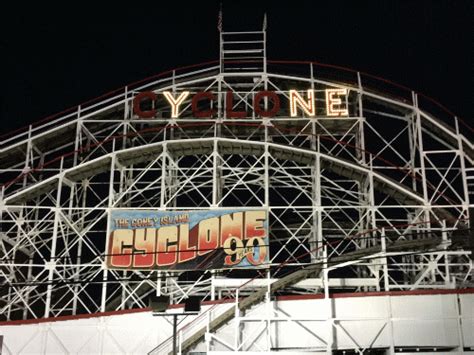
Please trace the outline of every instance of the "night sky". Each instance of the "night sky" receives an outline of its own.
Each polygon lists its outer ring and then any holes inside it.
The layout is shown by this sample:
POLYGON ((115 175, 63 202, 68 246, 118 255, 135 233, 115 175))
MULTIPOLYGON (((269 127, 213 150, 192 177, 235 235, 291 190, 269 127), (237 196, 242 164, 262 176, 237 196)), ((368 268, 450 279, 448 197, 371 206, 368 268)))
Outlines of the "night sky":
MULTIPOLYGON (((219 1, 202 1, 163 2, 128 2, 126 6, 88 4, 84 2, 64 2, 64 4, 33 6, 22 2, 18 5, 2 5, 0 29, 1 76, 0 103, 1 134, 23 126, 132 82, 172 68, 218 59, 218 33, 216 27, 219 1)), ((285 2, 267 1, 228 1, 223 1, 224 30, 260 30, 264 12, 268 17, 268 59, 311 60, 344 66, 374 74, 402 84, 436 99, 473 126, 472 84, 474 79, 473 62, 473 1, 440 1, 289 1, 285 2)))

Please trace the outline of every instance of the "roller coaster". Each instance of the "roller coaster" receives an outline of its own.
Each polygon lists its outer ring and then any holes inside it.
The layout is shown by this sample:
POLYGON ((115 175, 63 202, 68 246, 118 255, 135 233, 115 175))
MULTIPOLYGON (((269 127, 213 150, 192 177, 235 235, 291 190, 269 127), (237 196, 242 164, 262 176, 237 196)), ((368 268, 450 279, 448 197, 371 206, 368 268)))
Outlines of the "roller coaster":
MULTIPOLYGON (((221 32, 219 60, 171 70, 134 83, 2 137, 0 144, 0 316, 3 321, 28 320, 145 308, 151 295, 169 295, 174 305, 191 296, 218 303, 227 299, 237 300, 239 311, 243 314, 257 304, 278 296, 473 288, 472 236, 474 180, 473 129, 438 103, 407 88, 366 73, 310 61, 267 60, 265 31, 221 32), (205 260, 189 271, 167 268, 117 270, 106 266, 110 212, 123 210, 177 212, 264 209, 268 214, 268 260, 257 268, 214 267, 211 260, 205 260)), ((185 354, 204 341, 206 333, 215 332, 237 315, 233 308, 182 338, 181 351, 185 354)), ((152 351, 159 353, 170 352, 168 339, 152 351)))

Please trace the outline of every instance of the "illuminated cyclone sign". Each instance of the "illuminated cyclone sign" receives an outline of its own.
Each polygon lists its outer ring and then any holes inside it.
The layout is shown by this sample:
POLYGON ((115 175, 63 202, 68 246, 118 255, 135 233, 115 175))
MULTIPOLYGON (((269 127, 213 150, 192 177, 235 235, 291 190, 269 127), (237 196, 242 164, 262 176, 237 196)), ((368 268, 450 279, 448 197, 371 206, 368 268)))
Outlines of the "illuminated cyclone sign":
POLYGON ((135 269, 144 270, 149 269, 182 270, 211 269, 245 267, 254 268, 269 262, 267 210, 215 210, 173 211, 125 210, 112 210, 110 214, 107 253, 105 261, 106 268, 128 270, 135 269))
MULTIPOLYGON (((198 92, 192 95, 187 91, 183 91, 179 93, 173 93, 166 91, 158 94, 152 91, 146 91, 136 95, 133 100, 133 112, 140 118, 147 119, 155 117, 158 113, 156 108, 143 109, 143 103, 154 103, 158 99, 158 95, 162 95, 170 106, 171 118, 179 118, 184 102, 191 97, 191 107, 192 115, 197 118, 213 118, 216 114, 216 110, 211 108, 218 98, 212 91, 198 92), (208 103, 209 109, 200 109, 199 103, 208 103)), ((252 108, 255 114, 263 118, 276 117, 280 110, 281 102, 284 99, 289 101, 289 116, 296 117, 303 111, 308 117, 316 117, 316 97, 314 89, 308 89, 303 93, 296 90, 291 90, 287 93, 278 93, 274 91, 259 91, 254 95, 252 108), (266 102, 265 109, 261 106, 266 102)), ((324 89, 325 105, 325 115, 330 117, 349 116, 347 100, 348 92, 346 88, 324 89)), ((232 91, 224 92, 225 114, 225 118, 243 118, 248 116, 248 111, 239 111, 234 109, 234 98, 235 94, 232 91)))

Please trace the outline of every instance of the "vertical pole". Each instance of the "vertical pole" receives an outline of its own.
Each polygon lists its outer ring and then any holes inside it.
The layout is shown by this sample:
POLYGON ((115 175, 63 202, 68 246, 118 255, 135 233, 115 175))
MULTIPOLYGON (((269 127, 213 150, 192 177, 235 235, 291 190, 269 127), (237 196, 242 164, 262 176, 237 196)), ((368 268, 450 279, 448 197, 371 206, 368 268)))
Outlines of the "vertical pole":
MULTIPOLYGON (((125 86, 124 91, 124 113, 123 117, 124 121, 128 118, 129 111, 130 107, 129 108, 128 90, 128 86, 125 86)), ((125 125, 125 121, 123 124, 125 125)))
MULTIPOLYGON (((268 144, 267 140, 265 140, 264 163, 264 203, 265 207, 269 210, 270 206, 270 201, 269 197, 270 193, 269 188, 270 183, 269 178, 269 154, 268 144)), ((265 136, 267 137, 268 135, 268 127, 266 124, 264 128, 265 132, 265 136)))
POLYGON ((76 133, 75 136, 74 154, 73 161, 73 166, 77 165, 80 152, 79 151, 79 147, 81 143, 82 139, 81 140, 82 125, 82 121, 80 120, 81 112, 81 106, 79 105, 77 109, 76 133))
POLYGON ((422 179, 423 195, 425 201, 424 216, 425 214, 424 220, 428 223, 423 227, 428 228, 429 226, 429 216, 430 218, 428 207, 429 196, 428 195, 427 182, 425 164, 425 154, 423 145, 423 141, 421 121, 420 110, 419 112, 417 95, 412 92, 414 105, 415 106, 416 118, 416 124, 418 143, 420 162, 421 175, 422 179))
MULTIPOLYGON (((220 52, 219 50, 220 56, 220 72, 221 74, 224 70, 224 58, 223 49, 224 51, 223 44, 223 36, 222 31, 219 32, 219 36, 220 52)), ((220 94, 220 89, 219 92, 220 94)))
MULTIPOLYGON (((455 287, 455 285, 451 285, 450 264, 450 259, 449 255, 447 251, 448 245, 448 240, 447 229, 446 220, 442 220, 442 240, 444 244, 444 256, 445 278, 445 287, 448 288, 455 287)), ((455 283, 455 278, 453 278, 453 283, 455 283)))
POLYGON ((177 355, 177 320, 178 316, 179 315, 175 314, 173 316, 173 355, 177 355))
POLYGON ((465 346, 464 341, 463 325, 462 324, 463 320, 462 319, 462 311, 460 302, 461 302, 460 298, 460 294, 455 294, 456 300, 455 305, 456 303, 456 308, 457 326, 457 330, 459 342, 459 345, 458 350, 462 353, 464 349, 465 346))
MULTIPOLYGON (((357 81, 358 85, 357 100, 358 109, 357 116, 357 127, 354 133, 356 148, 355 154, 360 164, 364 166, 367 166, 365 146, 365 141, 364 126, 365 120, 363 112, 363 87, 360 72, 357 72, 357 81)), ((365 189, 362 184, 358 183, 359 200, 362 202, 364 195, 365 189)), ((368 276, 365 268, 359 268, 357 269, 359 276, 366 277, 368 276)), ((362 248, 376 243, 369 240, 362 241, 360 245, 362 248)), ((364 221, 364 215, 368 212, 362 208, 359 211, 359 220, 364 221)), ((374 208, 373 200, 372 200, 369 207, 371 214, 375 213, 374 208)), ((359 232, 362 233, 365 227, 363 223, 359 223, 359 232)), ((364 286, 364 290, 367 291, 367 286, 364 286)), ((373 164, 371 160, 369 164, 373 164)), ((372 263, 376 263, 375 259, 372 263)), ((377 286, 378 291, 379 286, 377 286)), ((363 202, 367 202, 367 200, 363 202)))
POLYGON ((225 178, 223 178, 222 170, 222 166, 218 152, 218 145, 217 138, 222 136, 222 128, 223 118, 222 103, 223 97, 222 92, 222 76, 219 76, 217 80, 218 90, 217 114, 217 118, 214 123, 214 134, 213 161, 213 171, 212 202, 211 200, 212 207, 217 207, 223 195, 223 188, 225 185, 225 178))
POLYGON ((219 181, 218 176, 218 141, 216 137, 214 138, 213 153, 213 175, 212 196, 211 208, 215 208, 217 207, 219 202, 218 199, 218 185, 219 181))
MULTIPOLYGON (((33 166, 34 162, 33 154, 32 133, 32 127, 33 126, 29 125, 27 147, 25 153, 25 163, 22 171, 23 177, 23 187, 27 187, 28 174, 31 170, 33 166)), ((26 208, 22 206, 17 220, 21 220, 29 214, 26 212, 26 208)), ((11 305, 11 301, 13 297, 12 287, 9 287, 8 290, 7 300, 7 304, 11 305)), ((13 266, 10 270, 10 277, 12 282, 16 282, 16 275, 13 266)), ((10 253, 13 260, 16 256, 17 244, 12 249, 10 253)), ((7 312, 7 319, 10 320, 10 316, 12 308, 13 307, 9 306, 7 312)), ((20 240, 20 236, 21 232, 20 230, 21 226, 17 226, 17 232, 18 240, 20 240)), ((26 294, 26 299, 29 299, 29 290, 26 294)))
MULTIPOLYGON (((416 178, 418 171, 416 159, 417 155, 417 132, 415 116, 413 113, 411 115, 407 116, 409 145, 410 155, 410 163, 412 187, 413 191, 418 192, 419 188, 418 187, 417 178, 416 178)), ((416 209, 411 212, 407 212, 407 223, 412 223, 416 221, 418 213, 416 209)), ((406 265, 411 263, 415 263, 415 255, 409 256, 402 256, 402 263, 406 265)), ((405 267, 402 266, 403 272, 403 280, 404 284, 409 284, 409 278, 405 267)), ((414 237, 408 236, 407 239, 411 239, 414 237)))
MULTIPOLYGON (((110 217, 111 209, 114 205, 115 198, 114 189, 114 180, 116 164, 116 156, 113 152, 111 159, 110 166, 109 187, 108 198, 107 225, 106 229, 107 233, 107 237, 110 230, 110 217)), ((107 290, 108 271, 104 264, 103 274, 102 277, 103 281, 102 285, 101 302, 101 312, 105 312, 106 308, 107 290)), ((112 151, 115 152, 115 145, 116 143, 115 139, 112 142, 112 151)), ((108 253, 108 248, 106 248, 105 252, 108 253)), ((108 246, 108 243, 105 244, 108 246)))
POLYGON ((224 97, 222 91, 222 84, 223 78, 222 74, 217 77, 218 92, 217 109, 217 122, 221 122, 224 118, 224 110, 223 103, 224 97))
POLYGON ((369 154, 369 171, 368 175, 369 181, 368 180, 369 186, 368 194, 369 200, 369 201, 370 217, 369 215, 371 226, 370 224, 370 229, 376 229, 376 223, 375 202, 374 182, 373 175, 373 158, 372 154, 369 154))
POLYGON ((313 197, 313 212, 316 218, 315 221, 316 227, 314 231, 315 235, 313 239, 315 243, 312 245, 310 245, 310 250, 316 249, 314 253, 311 253, 311 262, 316 262, 323 255, 323 251, 322 247, 323 243, 322 216, 323 211, 321 206, 322 202, 321 197, 321 162, 319 151, 319 137, 318 139, 318 153, 316 156, 315 172, 313 180, 313 188, 314 192, 313 197))
POLYGON ((263 70, 266 75, 267 69, 267 65, 266 48, 266 32, 264 29, 263 34, 263 70))
POLYGON ((53 232, 51 244, 50 261, 45 266, 48 270, 48 284, 47 288, 45 310, 44 314, 44 318, 48 318, 50 313, 53 285, 54 271, 56 267, 56 250, 59 224, 61 201, 62 184, 63 178, 62 172, 63 168, 63 158, 61 158, 60 167, 60 172, 58 180, 58 186, 56 198, 56 202, 54 210, 54 216, 53 232))
MULTIPOLYGON (((416 117, 416 129, 417 133, 419 154, 420 162, 420 170, 422 181, 423 196, 424 200, 423 213, 423 222, 425 223, 419 225, 423 232, 425 231, 429 231, 431 226, 430 219, 430 202, 427 185, 427 171, 425 165, 425 158, 426 154, 424 150, 423 136, 420 111, 418 105, 418 99, 417 94, 413 92, 412 94, 416 117)), ((433 270, 431 273, 431 279, 433 283, 435 280, 435 276, 433 270)), ((429 256, 430 262, 434 262, 432 254, 429 256)), ((413 264, 416 260, 412 259, 413 264)), ((412 258, 416 258, 416 256, 412 256, 412 258)))
MULTIPOLYGON (((357 81, 358 85, 357 100, 358 109, 357 116, 357 126, 355 134, 356 149, 355 153, 360 165, 367 166, 365 146, 365 140, 364 127, 365 119, 363 115, 363 88, 362 83, 361 76, 360 72, 357 72, 357 81)), ((367 197, 365 194, 365 189, 361 183, 358 183, 359 200, 361 203, 361 205, 366 205, 368 200, 367 198, 363 201, 364 197, 367 197)), ((364 216, 367 211, 362 208, 359 211, 359 220, 363 221, 365 217, 364 216)), ((359 232, 363 233, 365 227, 364 223, 359 223, 359 232)), ((370 242, 366 241, 362 242, 362 246, 370 244, 370 242)), ((369 207, 373 207, 372 203, 369 207)), ((365 271, 359 269, 361 272, 365 271)))
POLYGON ((359 105, 358 114, 358 134, 356 135, 357 139, 356 144, 357 148, 358 148, 356 153, 359 158, 362 165, 366 165, 365 152, 365 143, 364 128, 363 105, 362 100, 363 90, 360 73, 357 73, 359 91, 358 94, 358 107, 359 105))
POLYGON ((467 214, 465 217, 469 218, 469 192, 468 181, 466 172, 465 159, 465 155, 463 149, 463 145, 459 129, 459 125, 457 117, 455 117, 455 123, 456 135, 458 143, 458 152, 460 163, 464 197, 463 204, 463 212, 467 214))
POLYGON ((383 254, 382 264, 383 262, 383 273, 384 291, 389 291, 389 284, 387 259, 386 252, 386 241, 385 228, 382 228, 381 233, 381 245, 383 254))
MULTIPOLYGON (((78 184, 75 182, 71 182, 70 192, 69 197, 69 203, 67 217, 72 224, 74 224, 73 219, 74 221, 73 213, 74 207, 77 200, 76 198, 78 194, 77 189, 78 191, 78 184)), ((79 272, 75 272, 73 277, 74 281, 73 295, 72 308, 72 312, 75 316, 77 309, 77 299, 76 295, 78 288, 79 272)), ((71 238, 68 234, 64 236, 66 246, 71 242, 68 240, 71 238)), ((76 165, 77 157, 78 152, 76 148, 74 156, 74 166, 76 165)), ((78 235, 73 230, 74 234, 73 239, 78 238, 79 240, 82 236, 78 235)), ((71 256, 70 261, 71 265, 73 262, 71 256)), ((78 139, 76 135, 76 145, 78 139)))
POLYGON ((157 274, 157 281, 156 296, 161 296, 162 280, 161 270, 160 272, 158 269, 157 274))
POLYGON ((413 115, 409 116, 411 117, 407 117, 408 131, 408 136, 410 155, 410 167, 412 175, 411 180, 412 178, 412 188, 416 193, 417 189, 416 172, 417 172, 416 165, 416 137, 415 133, 416 129, 413 121, 413 115))
MULTIPOLYGON (((82 232, 84 228, 84 224, 86 212, 87 198, 87 190, 89 186, 88 180, 82 180, 81 184, 82 188, 82 196, 80 216, 79 220, 77 224, 78 230, 82 232)), ((79 281, 80 277, 80 272, 82 261, 81 263, 82 255, 82 250, 83 240, 82 234, 78 241, 77 246, 76 269, 74 281, 79 281)), ((77 312, 77 304, 79 299, 79 295, 80 289, 79 283, 75 283, 74 288, 73 311, 74 316, 77 312)))
POLYGON ((166 199, 165 201, 166 195, 166 174, 167 166, 166 168, 167 160, 167 146, 165 142, 163 145, 162 157, 161 160, 162 160, 162 164, 161 169, 162 169, 161 173, 161 181, 160 202, 160 209, 164 209, 165 207, 166 199))
POLYGON ((124 120, 122 127, 122 149, 126 149, 127 142, 128 124, 127 119, 130 119, 130 125, 132 125, 133 115, 131 114, 133 107, 133 92, 131 93, 130 98, 129 100, 128 96, 129 96, 128 86, 126 86, 125 89, 124 95, 125 99, 124 112, 123 120, 124 120))
MULTIPOLYGON (((33 256, 29 256, 29 260, 27 277, 27 281, 29 281, 32 279, 33 265, 33 256)), ((28 307, 25 307, 23 310, 23 319, 27 319, 28 315, 28 307)), ((28 290, 25 297, 27 304, 29 304, 30 294, 30 290, 28 290)))
POLYGON ((241 335, 241 322, 239 304, 239 288, 236 289, 235 300, 235 306, 234 312, 235 316, 235 332, 234 351, 235 351, 240 348, 241 340, 242 340, 241 335))
POLYGON ((266 337, 267 351, 270 351, 272 346, 271 341, 271 320, 273 309, 272 311, 271 304, 271 280, 270 267, 267 271, 267 289, 265 302, 266 326, 266 337))
POLYGON ((211 301, 214 301, 215 299, 215 271, 213 270, 209 271, 211 272, 211 301))
MULTIPOLYGON (((321 223, 322 219, 321 214, 322 214, 321 203, 321 179, 320 152, 320 144, 319 137, 317 134, 316 120, 311 119, 311 149, 317 152, 315 164, 311 166, 312 176, 312 211, 313 215, 312 220, 312 230, 309 247, 310 251, 311 262, 316 262, 322 255, 322 249, 320 248, 322 245, 322 227, 321 223)), ((311 89, 315 90, 314 71, 313 65, 311 62, 310 67, 311 89)))
MULTIPOLYGON (((32 167, 30 167, 30 159, 32 152, 32 137, 31 139, 32 131, 32 127, 30 124, 28 132, 28 137, 27 146, 25 154, 25 162, 24 167, 22 173, 24 174, 23 179, 23 187, 26 187, 28 175, 28 173, 32 167)), ((31 161, 31 164, 33 164, 33 161, 31 161)))
MULTIPOLYGON (((120 310, 122 310, 126 309, 126 301, 125 303, 126 295, 126 289, 125 285, 126 281, 125 281, 121 282, 122 289, 121 292, 121 299, 120 310)), ((122 279, 125 280, 127 279, 127 271, 123 271, 122 274, 122 279)))
POLYGON ((326 306, 327 311, 326 316, 326 324, 329 329, 327 330, 326 351, 327 354, 332 354, 332 350, 334 345, 334 321, 333 308, 332 301, 329 294, 329 279, 328 275, 329 273, 327 261, 327 246, 324 246, 323 251, 323 272, 324 294, 325 298, 324 299, 326 306))
POLYGON ((389 294, 386 298, 387 304, 387 314, 388 312, 387 318, 389 334, 389 338, 390 346, 389 344, 388 354, 390 355, 394 355, 395 353, 395 341, 394 334, 393 319, 393 315, 391 297, 389 294))

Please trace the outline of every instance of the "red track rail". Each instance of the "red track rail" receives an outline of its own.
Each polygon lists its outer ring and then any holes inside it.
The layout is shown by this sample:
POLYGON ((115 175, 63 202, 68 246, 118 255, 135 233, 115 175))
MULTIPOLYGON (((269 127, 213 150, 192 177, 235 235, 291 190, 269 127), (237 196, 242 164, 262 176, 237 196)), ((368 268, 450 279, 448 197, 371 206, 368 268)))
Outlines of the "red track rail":
MULTIPOLYGON (((116 94, 125 90, 125 88, 132 89, 137 86, 153 80, 173 74, 173 72, 180 72, 205 66, 218 64, 218 60, 210 61, 179 67, 162 72, 128 84, 114 90, 105 93, 95 98, 86 101, 57 113, 43 118, 27 126, 22 127, 7 133, 0 135, 1 140, 26 131, 31 127, 36 127, 43 123, 48 122, 63 115, 74 112, 78 109, 79 106, 83 107, 92 104, 97 103, 101 100, 109 98, 116 94)), ((374 79, 383 83, 388 84, 410 93, 415 91, 410 88, 379 76, 341 66, 323 63, 315 61, 281 60, 268 60, 267 64, 300 65, 313 65, 325 68, 334 69, 353 74, 360 74, 369 78, 374 79)), ((458 121, 472 133, 474 130, 466 121, 458 117, 450 110, 436 100, 419 92, 418 95, 428 100, 452 117, 456 117, 458 121)), ((244 61, 230 61, 233 63, 241 63, 244 61)))
MULTIPOLYGON (((151 312, 152 308, 136 308, 116 311, 100 312, 88 314, 73 315, 22 320, 4 321, 0 322, 0 326, 16 326, 32 324, 37 324, 49 322, 55 322, 105 317, 147 312, 151 312)), ((431 295, 456 294, 474 294, 474 288, 468 288, 464 289, 443 289, 423 290, 401 291, 392 291, 340 293, 329 294, 329 298, 344 298, 363 297, 404 296, 431 295)), ((276 296, 277 301, 319 299, 325 298, 323 294, 310 294, 306 295, 298 295, 276 296)), ((214 301, 204 301, 201 305, 213 305, 217 303, 222 304, 234 302, 234 299, 228 299, 224 302, 214 301)), ((170 305, 170 308, 184 308, 184 304, 170 305)))

